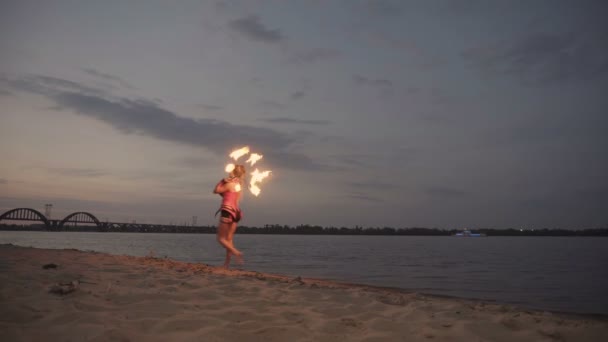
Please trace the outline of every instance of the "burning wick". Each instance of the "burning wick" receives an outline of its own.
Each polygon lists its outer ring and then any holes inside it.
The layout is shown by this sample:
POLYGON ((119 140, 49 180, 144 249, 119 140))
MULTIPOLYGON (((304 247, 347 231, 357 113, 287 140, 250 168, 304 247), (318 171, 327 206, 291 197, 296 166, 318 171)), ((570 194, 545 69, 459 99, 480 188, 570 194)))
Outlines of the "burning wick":
POLYGON ((261 172, 256 168, 251 174, 250 186, 249 189, 253 195, 258 196, 262 190, 258 187, 257 183, 259 183, 263 180, 270 175, 271 171, 269 170, 261 172))
POLYGON ((252 153, 246 162, 246 163, 250 163, 251 167, 252 166, 258 161, 263 158, 263 155, 258 154, 256 153, 252 153))
POLYGON ((228 155, 236 161, 241 157, 244 155, 249 153, 249 147, 247 146, 244 147, 236 150, 232 152, 228 155))

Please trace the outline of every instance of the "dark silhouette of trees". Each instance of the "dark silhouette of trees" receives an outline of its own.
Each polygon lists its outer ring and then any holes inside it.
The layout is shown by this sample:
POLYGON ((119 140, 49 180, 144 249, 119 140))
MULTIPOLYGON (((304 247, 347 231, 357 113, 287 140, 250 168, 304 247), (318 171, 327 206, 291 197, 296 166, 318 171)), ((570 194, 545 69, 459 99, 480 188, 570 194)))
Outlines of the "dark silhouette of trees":
MULTIPOLYGON (((382 227, 370 227, 364 228, 358 226, 354 228, 340 227, 324 227, 316 225, 300 225, 293 227, 286 225, 279 225, 274 224, 261 227, 239 226, 238 234, 266 234, 329 235, 377 235, 400 236, 451 236, 462 230, 418 227, 404 228, 382 227)), ((62 231, 130 232, 153 233, 191 233, 216 234, 216 226, 187 226, 143 224, 129 224, 125 223, 107 225, 101 228, 94 225, 67 225, 60 229, 62 231)), ((608 236, 608 228, 571 229, 528 229, 524 230, 511 228, 505 229, 480 228, 472 231, 476 233, 485 233, 488 237, 497 236, 608 236)), ((0 230, 11 231, 39 231, 48 229, 43 225, 39 224, 24 225, 9 224, 0 224, 0 230)), ((59 231, 56 226, 52 231, 59 231)))

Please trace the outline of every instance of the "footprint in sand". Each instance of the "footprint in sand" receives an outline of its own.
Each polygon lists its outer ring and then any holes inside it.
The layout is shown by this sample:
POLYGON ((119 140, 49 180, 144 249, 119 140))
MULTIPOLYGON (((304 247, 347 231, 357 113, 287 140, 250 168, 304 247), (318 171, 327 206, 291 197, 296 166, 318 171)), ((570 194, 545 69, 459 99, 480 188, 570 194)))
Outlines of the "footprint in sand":
POLYGON ((342 324, 346 326, 358 328, 363 326, 363 323, 352 318, 342 318, 341 321, 342 324))
POLYGON ((158 328, 153 329, 159 333, 180 331, 181 332, 193 332, 212 326, 216 326, 221 323, 217 320, 209 317, 205 317, 200 319, 176 319, 167 321, 161 324, 158 328))

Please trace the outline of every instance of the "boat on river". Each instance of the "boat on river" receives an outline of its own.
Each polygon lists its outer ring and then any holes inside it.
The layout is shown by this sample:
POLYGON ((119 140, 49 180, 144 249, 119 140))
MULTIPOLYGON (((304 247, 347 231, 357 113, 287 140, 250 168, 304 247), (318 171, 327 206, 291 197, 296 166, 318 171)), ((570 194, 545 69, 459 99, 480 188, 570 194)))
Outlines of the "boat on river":
POLYGON ((474 233, 467 229, 466 229, 461 232, 459 232, 453 235, 453 236, 458 237, 484 237, 488 236, 484 233, 474 233))

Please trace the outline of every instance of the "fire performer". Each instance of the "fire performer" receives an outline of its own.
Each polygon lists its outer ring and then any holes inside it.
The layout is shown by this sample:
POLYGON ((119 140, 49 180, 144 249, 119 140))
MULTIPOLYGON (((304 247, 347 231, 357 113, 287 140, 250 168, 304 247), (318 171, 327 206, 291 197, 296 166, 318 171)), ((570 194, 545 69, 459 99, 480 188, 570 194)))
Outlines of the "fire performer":
POLYGON ((237 223, 241 220, 242 214, 239 205, 241 194, 242 185, 244 181, 246 171, 244 165, 236 165, 233 170, 229 172, 229 177, 222 179, 214 188, 213 193, 218 194, 222 196, 222 203, 220 208, 216 213, 220 213, 219 223, 217 231, 217 240, 226 250, 226 255, 224 265, 225 269, 229 267, 231 256, 234 255, 237 259, 237 263, 243 263, 242 255, 243 253, 234 247, 233 238, 237 228, 237 223))

